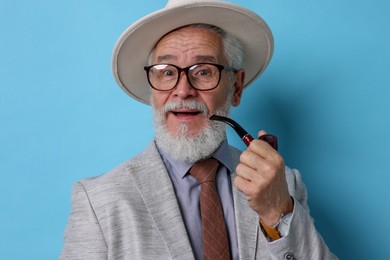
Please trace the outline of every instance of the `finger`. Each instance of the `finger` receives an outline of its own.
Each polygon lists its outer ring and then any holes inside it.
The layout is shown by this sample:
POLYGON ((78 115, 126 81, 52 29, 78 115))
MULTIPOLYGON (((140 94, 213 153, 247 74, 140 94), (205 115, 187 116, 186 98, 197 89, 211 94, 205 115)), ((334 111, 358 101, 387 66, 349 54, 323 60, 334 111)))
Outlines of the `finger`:
POLYGON ((246 164, 242 163, 239 163, 236 168, 236 171, 237 175, 244 179, 248 181, 253 181, 256 177, 257 174, 255 170, 246 164))
POLYGON ((237 174, 240 174, 242 177, 254 182, 268 180, 274 178, 277 172, 281 172, 284 167, 284 161, 282 157, 271 147, 261 141, 257 141, 259 146, 261 146, 264 148, 257 148, 256 144, 255 142, 253 147, 251 146, 245 151, 240 155, 240 163, 237 168, 237 174), (264 152, 263 150, 259 151, 258 149, 265 149, 266 154, 268 148, 269 153, 274 153, 274 155, 258 155, 264 152))
POLYGON ((256 171, 257 170, 265 163, 267 163, 265 158, 264 158, 255 152, 254 153, 253 149, 248 148, 248 149, 241 153, 240 158, 240 162, 244 164, 252 169, 256 171))
POLYGON ((276 157, 280 156, 278 152, 274 149, 273 149, 271 145, 264 141, 260 140, 253 140, 250 144, 248 148, 248 150, 252 151, 253 152, 259 156, 265 159, 272 159, 276 157))
POLYGON ((254 186, 252 182, 251 182, 246 179, 239 176, 236 176, 234 180, 234 184, 237 189, 241 192, 247 196, 253 192, 255 184, 254 186))
MULTIPOLYGON (((280 156, 269 158, 265 158, 249 149, 248 149, 240 154, 240 163, 239 172, 242 168, 242 174, 246 173, 245 178, 252 180, 256 177, 260 177, 258 173, 263 173, 272 172, 273 170, 277 170, 278 167, 283 164, 283 160, 280 156), (245 165, 248 168, 244 168, 245 165)), ((267 145, 261 144, 265 147, 267 145)))
POLYGON ((258 138, 260 138, 262 136, 267 134, 266 131, 262 130, 261 129, 258 133, 258 138))
MULTIPOLYGON (((249 165, 253 165, 256 162, 258 155, 255 154, 252 150, 248 148, 248 149, 242 152, 239 158, 241 163, 243 163, 249 166, 249 165)), ((256 169, 255 167, 251 167, 252 169, 256 169)))

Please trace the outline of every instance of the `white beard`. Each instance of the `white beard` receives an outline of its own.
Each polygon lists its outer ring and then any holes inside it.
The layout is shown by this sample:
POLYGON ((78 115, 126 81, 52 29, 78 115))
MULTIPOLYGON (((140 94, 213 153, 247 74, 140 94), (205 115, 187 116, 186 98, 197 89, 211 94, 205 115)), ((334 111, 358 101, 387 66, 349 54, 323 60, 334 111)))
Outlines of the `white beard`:
MULTIPOLYGON (((191 163, 207 158, 214 152, 216 151, 226 137, 226 125, 220 122, 209 120, 206 126, 196 135, 187 135, 189 126, 185 123, 180 124, 177 128, 177 136, 173 136, 169 131, 165 124, 165 120, 167 112, 173 109, 183 108, 190 109, 195 109, 201 111, 206 117, 210 116, 207 108, 205 104, 193 100, 189 101, 172 102, 165 104, 164 108, 157 112, 153 106, 153 114, 154 124, 156 143, 158 147, 166 152, 175 160, 191 163)), ((215 114, 223 116, 228 116, 231 105, 231 96, 230 94, 224 105, 216 110, 215 114)))

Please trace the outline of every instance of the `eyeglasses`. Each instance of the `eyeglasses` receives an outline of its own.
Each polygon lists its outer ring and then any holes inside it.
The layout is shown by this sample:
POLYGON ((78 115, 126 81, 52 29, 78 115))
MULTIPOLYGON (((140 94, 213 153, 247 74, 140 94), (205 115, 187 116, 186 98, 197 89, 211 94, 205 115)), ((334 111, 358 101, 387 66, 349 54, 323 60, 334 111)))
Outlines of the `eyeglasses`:
POLYGON ((169 91, 173 90, 176 86, 180 79, 181 74, 184 70, 188 81, 191 86, 195 89, 201 91, 205 91, 215 89, 218 85, 220 81, 221 77, 221 71, 224 70, 231 71, 235 73, 237 70, 231 67, 221 65, 217 64, 207 63, 197 63, 185 68, 181 68, 175 65, 169 64, 157 64, 149 66, 144 67, 147 74, 147 78, 149 83, 152 88, 161 91, 169 91))

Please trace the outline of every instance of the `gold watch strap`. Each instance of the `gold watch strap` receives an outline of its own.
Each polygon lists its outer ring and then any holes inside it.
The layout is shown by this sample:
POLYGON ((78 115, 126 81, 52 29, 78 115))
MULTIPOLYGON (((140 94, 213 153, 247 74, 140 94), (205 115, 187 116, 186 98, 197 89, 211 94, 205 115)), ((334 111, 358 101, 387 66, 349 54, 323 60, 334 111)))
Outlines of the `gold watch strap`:
POLYGON ((277 228, 278 227, 271 227, 264 224, 260 218, 260 224, 262 228, 269 237, 270 238, 273 240, 276 240, 281 238, 280 234, 277 228))

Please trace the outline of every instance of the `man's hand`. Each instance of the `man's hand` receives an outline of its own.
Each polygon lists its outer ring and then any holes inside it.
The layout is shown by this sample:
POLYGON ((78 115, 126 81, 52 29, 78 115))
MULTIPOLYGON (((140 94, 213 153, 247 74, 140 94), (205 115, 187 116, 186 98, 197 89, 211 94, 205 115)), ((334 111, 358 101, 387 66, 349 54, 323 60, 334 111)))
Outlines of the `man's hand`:
MULTIPOLYGON (((240 162, 236 169, 237 175, 234 182, 237 188, 246 195, 250 207, 261 217, 262 223, 268 226, 272 226, 277 223, 282 213, 292 212, 293 208, 293 202, 289 194, 285 174, 285 168, 284 161, 280 154, 267 143, 260 140, 253 140, 247 150, 242 153, 240 157, 240 162)), ((265 131, 260 131, 258 136, 264 135, 265 131)))

